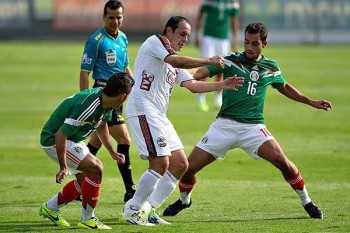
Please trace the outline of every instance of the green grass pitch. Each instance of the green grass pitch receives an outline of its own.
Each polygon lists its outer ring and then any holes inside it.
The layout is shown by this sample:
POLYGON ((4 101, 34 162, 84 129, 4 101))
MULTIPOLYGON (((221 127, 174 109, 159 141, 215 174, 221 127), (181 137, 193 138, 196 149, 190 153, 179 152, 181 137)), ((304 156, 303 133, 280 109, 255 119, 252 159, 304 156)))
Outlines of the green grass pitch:
MULTIPOLYGON (((264 160, 255 161, 238 149, 229 152, 225 160, 216 162, 199 173, 199 181, 194 190, 192 207, 175 217, 164 218, 174 224, 170 226, 159 226, 151 228, 123 225, 118 220, 118 214, 122 213, 124 188, 119 172, 114 162, 103 148, 98 155, 104 164, 105 170, 99 204, 95 214, 100 220, 113 228, 113 232, 297 232, 350 232, 350 149, 349 145, 350 139, 350 65, 349 61, 350 45, 339 46, 279 45, 270 44, 264 53, 268 58, 277 60, 287 81, 312 98, 332 100, 334 110, 327 112, 318 110, 289 100, 270 88, 267 97, 265 110, 266 124, 277 139, 288 156, 298 167, 305 180, 311 199, 324 210, 325 217, 323 221, 309 219, 295 194, 283 179, 279 171, 264 160)), ((40 204, 64 187, 55 183, 55 178, 58 168, 42 151, 39 144, 39 136, 42 126, 52 111, 62 99, 78 91, 80 64, 84 41, 78 42, 0 42, 0 225, 0 232, 85 232, 74 228, 81 214, 81 208, 79 202, 74 202, 62 209, 62 216, 74 226, 68 230, 55 227, 48 219, 42 219, 38 214, 40 204)), ((215 118, 216 111, 212 110, 208 113, 198 112, 195 108, 195 95, 184 89, 177 86, 174 91, 168 113, 184 143, 187 155, 215 118)), ((140 160, 136 148, 132 143, 131 156, 134 178, 136 182, 147 167, 147 162, 140 160)), ((195 56, 199 54, 197 49, 189 45, 180 54, 195 56)), ((179 198, 177 189, 160 209, 160 214, 166 206, 179 198)), ((131 43, 130 48, 130 56, 133 63, 139 44, 131 43)), ((213 105, 213 94, 208 94, 208 104, 213 105)), ((67 176, 65 183, 71 178, 67 176)))

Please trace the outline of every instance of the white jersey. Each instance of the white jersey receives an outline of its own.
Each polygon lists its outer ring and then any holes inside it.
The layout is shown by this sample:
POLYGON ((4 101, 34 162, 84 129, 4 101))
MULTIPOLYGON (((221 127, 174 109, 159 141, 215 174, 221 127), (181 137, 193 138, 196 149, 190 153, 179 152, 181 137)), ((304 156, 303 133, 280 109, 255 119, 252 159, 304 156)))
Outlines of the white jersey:
POLYGON ((135 84, 133 88, 126 104, 125 113, 127 118, 134 116, 153 114, 165 115, 168 108, 170 98, 175 82, 181 86, 181 82, 193 79, 193 78, 187 70, 175 68, 163 60, 171 54, 176 54, 175 50, 171 47, 169 40, 165 36, 157 35, 153 35, 146 40, 141 46, 137 55, 134 66, 134 76, 135 84))

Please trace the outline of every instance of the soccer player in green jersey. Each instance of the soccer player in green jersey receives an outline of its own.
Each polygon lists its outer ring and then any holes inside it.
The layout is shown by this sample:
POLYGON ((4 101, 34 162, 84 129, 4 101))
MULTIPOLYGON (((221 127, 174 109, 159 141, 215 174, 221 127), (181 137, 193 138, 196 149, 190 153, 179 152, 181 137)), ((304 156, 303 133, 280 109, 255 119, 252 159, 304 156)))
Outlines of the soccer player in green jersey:
POLYGON ((91 229, 111 229, 110 227, 103 224, 94 215, 95 208, 97 204, 103 173, 103 166, 100 160, 91 154, 88 148, 83 141, 89 137, 96 131, 100 139, 113 159, 120 163, 124 163, 125 159, 124 155, 115 151, 112 146, 109 137, 109 132, 106 122, 110 121, 112 117, 112 111, 124 103, 134 84, 133 78, 127 73, 116 73, 111 76, 106 83, 106 87, 100 87, 86 90, 76 94, 67 98, 58 106, 44 126, 41 133, 40 142, 43 149, 48 156, 59 164, 59 170, 56 176, 56 182, 60 184, 67 175, 73 175, 79 173, 84 175, 84 179, 81 181, 74 179, 67 183, 60 192, 41 205, 39 213, 42 217, 50 219, 56 225, 64 227, 71 226, 68 222, 61 217, 59 209, 72 201, 80 195, 82 195, 82 215, 77 227, 91 229))
POLYGON ((195 146, 188 159, 189 165, 188 169, 179 182, 180 199, 165 209, 163 216, 173 216, 191 205, 191 193, 197 180, 196 173, 217 159, 223 159, 228 151, 235 148, 240 148, 255 159, 263 158, 280 170, 284 178, 298 195, 304 208, 311 218, 323 219, 323 212, 311 200, 305 187, 304 180, 295 164, 287 158, 277 141, 265 126, 263 112, 266 89, 270 85, 282 94, 295 101, 303 103, 315 108, 329 111, 332 107, 331 102, 324 100, 311 100, 285 81, 281 74, 278 64, 262 55, 262 51, 267 45, 267 29, 262 23, 252 23, 246 27, 245 32, 244 53, 234 53, 225 57, 225 68, 219 68, 208 66, 199 69, 194 76, 197 79, 209 77, 222 72, 226 78, 235 74, 245 79, 243 86, 236 91, 223 90, 223 104, 218 114, 215 122, 213 122, 206 134, 195 146))
MULTIPOLYGON (((229 54, 231 45, 234 52, 238 51, 239 18, 240 5, 238 0, 203 0, 199 10, 195 25, 195 44, 200 50, 200 57, 210 57, 216 55, 223 56, 229 54), (200 38, 200 32, 202 32, 202 36, 200 38)), ((210 111, 206 101, 206 93, 199 93, 197 96, 197 109, 205 112, 210 111)), ((217 90, 215 97, 215 108, 220 109, 222 102, 222 90, 217 90)), ((216 75, 216 81, 221 81, 223 77, 221 72, 216 75)))

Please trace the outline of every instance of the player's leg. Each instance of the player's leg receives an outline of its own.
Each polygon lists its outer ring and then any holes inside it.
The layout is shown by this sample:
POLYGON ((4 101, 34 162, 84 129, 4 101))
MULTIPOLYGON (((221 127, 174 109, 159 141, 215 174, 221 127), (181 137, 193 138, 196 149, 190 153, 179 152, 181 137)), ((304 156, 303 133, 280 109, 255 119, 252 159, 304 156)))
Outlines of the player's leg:
MULTIPOLYGON (((200 49, 200 57, 210 57, 216 55, 214 52, 213 47, 211 42, 211 38, 207 36, 203 36, 201 40, 200 49)), ((196 108, 201 111, 206 112, 210 111, 209 110, 209 106, 207 104, 206 97, 206 93, 198 93, 196 99, 196 108)), ((209 81, 206 79, 202 79, 202 81, 209 81)))
POLYGON ((149 167, 143 174, 140 178, 138 183, 138 187, 134 195, 130 200, 126 202, 124 209, 123 216, 127 224, 144 225, 148 226, 149 224, 148 219, 143 219, 140 214, 142 210, 141 209, 145 204, 151 195, 155 190, 159 181, 167 169, 169 165, 169 161, 168 156, 162 156, 152 157, 148 156, 149 167))
POLYGON ((235 129, 228 127, 233 125, 232 121, 227 119, 218 118, 215 122, 213 122, 208 130, 202 139, 196 144, 188 158, 189 165, 187 170, 179 181, 180 199, 166 208, 163 213, 164 216, 174 216, 184 209, 189 207, 192 203, 191 196, 192 191, 197 180, 196 174, 203 168, 208 165, 214 161, 218 158, 225 158, 227 151, 234 148, 235 138, 237 138, 235 129))
POLYGON ((170 223, 160 218, 156 213, 156 211, 173 192, 176 188, 179 180, 187 169, 188 167, 188 162, 185 154, 182 148, 171 152, 171 156, 169 158, 170 164, 168 169, 159 181, 154 191, 148 200, 152 208, 153 214, 149 216, 149 222, 156 224, 170 224, 170 223))
POLYGON ((277 141, 274 139, 270 139, 262 144, 259 148, 258 153, 260 157, 265 159, 271 163, 280 170, 285 179, 295 191, 299 197, 302 205, 305 209, 311 218, 317 218, 322 219, 323 215, 322 211, 315 205, 314 205, 309 196, 306 188, 304 180, 300 174, 299 170, 292 161, 290 161, 284 153, 277 141))
MULTIPOLYGON (((214 54, 219 54, 217 55, 225 56, 229 54, 231 45, 230 44, 230 40, 228 39, 224 39, 214 38, 214 41, 211 46, 214 47, 214 54)), ((221 107, 222 103, 222 91, 221 89, 215 92, 214 106, 218 111, 221 107)), ((221 73, 216 75, 215 80, 217 82, 219 82, 223 80, 223 74, 221 73)))
POLYGON ((147 159, 150 167, 145 171, 139 180, 137 189, 133 197, 125 205, 123 216, 127 224, 149 225, 148 219, 143 219, 140 215, 141 208, 146 202, 155 189, 159 181, 167 170, 169 165, 169 160, 168 156, 171 154, 169 146, 166 140, 166 134, 163 126, 164 118, 157 116, 149 116, 142 115, 140 116, 128 118, 129 128, 133 135, 134 139, 139 151, 140 157, 143 159, 147 159))
POLYGON ((90 138, 87 146, 89 149, 90 153, 96 156, 98 151, 99 151, 100 147, 101 149, 102 144, 99 139, 97 134, 96 132, 92 134, 90 138))
MULTIPOLYGON (((215 96, 214 105, 217 110, 219 110, 221 108, 222 102, 222 89, 219 90, 215 92, 215 96)), ((223 80, 223 74, 221 73, 216 75, 216 82, 219 82, 223 80)))
POLYGON ((163 215, 166 216, 174 216, 184 209, 190 207, 192 203, 191 196, 192 191, 197 180, 196 173, 209 164, 216 160, 211 154, 195 146, 188 158, 188 163, 189 163, 187 171, 184 173, 179 182, 180 197, 177 201, 170 205, 164 210, 163 215))
POLYGON ((103 171, 103 166, 101 161, 95 156, 90 153, 88 153, 78 166, 77 170, 82 171, 86 175, 81 185, 82 199, 82 214, 81 219, 77 226, 78 228, 95 229, 111 229, 110 227, 105 225, 98 220, 95 216, 95 209, 98 203, 98 199, 101 185, 102 181, 103 171))
POLYGON ((117 152, 125 155, 125 163, 121 164, 117 163, 119 170, 123 180, 126 191, 124 195, 124 202, 127 202, 134 194, 136 190, 136 186, 133 181, 132 174, 130 156, 129 152, 130 148, 131 141, 126 124, 122 115, 122 106, 113 112, 112 117, 112 121, 108 123, 110 133, 112 137, 116 140, 117 144, 117 152))
MULTIPOLYGON (((60 208, 68 204, 78 196, 81 194, 81 187, 76 179, 67 183, 59 193, 55 195, 47 201, 43 203, 40 207, 39 214, 40 215, 51 220, 55 225, 60 226, 66 227, 71 225, 62 217, 61 218, 60 208)), ((69 158, 76 157, 71 155, 70 151, 67 151, 67 157, 68 175, 72 175, 78 172, 76 169, 80 160, 78 159, 73 161, 69 158)), ((45 153, 54 161, 58 164, 57 152, 55 146, 51 146, 49 147, 42 147, 45 153)), ((79 148, 79 150, 83 155, 83 150, 84 149, 80 150, 84 146, 79 144, 75 147, 79 148)), ((71 147, 74 143, 70 141, 67 142, 67 147, 71 147)), ((85 146, 85 153, 88 153, 88 150, 85 146)))
MULTIPOLYGON (((209 111, 209 107, 206 100, 206 93, 198 93, 196 97, 196 108, 200 111, 204 112, 208 112, 209 111)), ((201 79, 201 81, 208 81, 208 80, 206 77, 205 79, 201 79)))
MULTIPOLYGON (((215 38, 215 43, 214 43, 211 45, 215 48, 215 52, 213 53, 223 56, 227 55, 230 51, 230 40, 228 39, 221 39, 215 38)), ((222 103, 222 91, 221 89, 215 92, 214 106, 218 111, 221 107, 222 103)), ((219 74, 217 74, 215 78, 216 82, 219 82, 223 80, 223 74, 221 73, 219 74)))
MULTIPOLYGON (((83 182, 79 182, 78 180, 73 180, 67 183, 62 190, 48 201, 41 206, 39 214, 53 221, 56 225, 63 226, 70 226, 60 215, 59 209, 63 206, 69 203, 82 193, 83 195, 83 203, 85 206, 84 199, 84 193, 86 193, 85 189, 86 185, 84 186, 86 178, 93 177, 92 180, 98 180, 94 183, 96 183, 98 187, 97 193, 98 193, 102 175, 101 168, 102 166, 98 159, 97 162, 91 163, 89 158, 93 158, 96 160, 94 156, 90 154, 88 149, 84 143, 75 143, 69 140, 67 143, 67 152, 66 150, 67 158, 68 174, 71 175, 76 174, 79 172, 84 172, 85 176, 81 176, 82 178, 86 176, 83 182)), ((46 153, 54 160, 58 163, 56 148, 54 146, 47 148, 43 148, 46 153)), ((98 195, 93 195, 95 200, 98 195)), ((82 217, 84 219, 84 213, 82 217)))
POLYGON ((125 162, 126 163, 122 164, 117 163, 118 167, 119 170, 123 180, 125 188, 124 201, 125 202, 127 202, 134 194, 136 190, 136 186, 134 183, 132 175, 132 170, 130 156, 130 137, 128 131, 128 130, 125 124, 118 124, 109 127, 110 133, 112 136, 117 142, 118 143, 117 148, 117 152, 121 153, 125 155, 125 162))

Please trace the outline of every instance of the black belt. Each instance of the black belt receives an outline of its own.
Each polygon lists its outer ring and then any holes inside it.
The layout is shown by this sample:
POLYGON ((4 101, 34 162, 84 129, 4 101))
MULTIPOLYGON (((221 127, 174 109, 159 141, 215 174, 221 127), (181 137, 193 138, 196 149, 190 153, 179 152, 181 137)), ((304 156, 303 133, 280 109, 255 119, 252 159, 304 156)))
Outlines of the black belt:
POLYGON ((108 81, 105 80, 95 80, 95 85, 104 86, 106 86, 106 82, 108 81))

